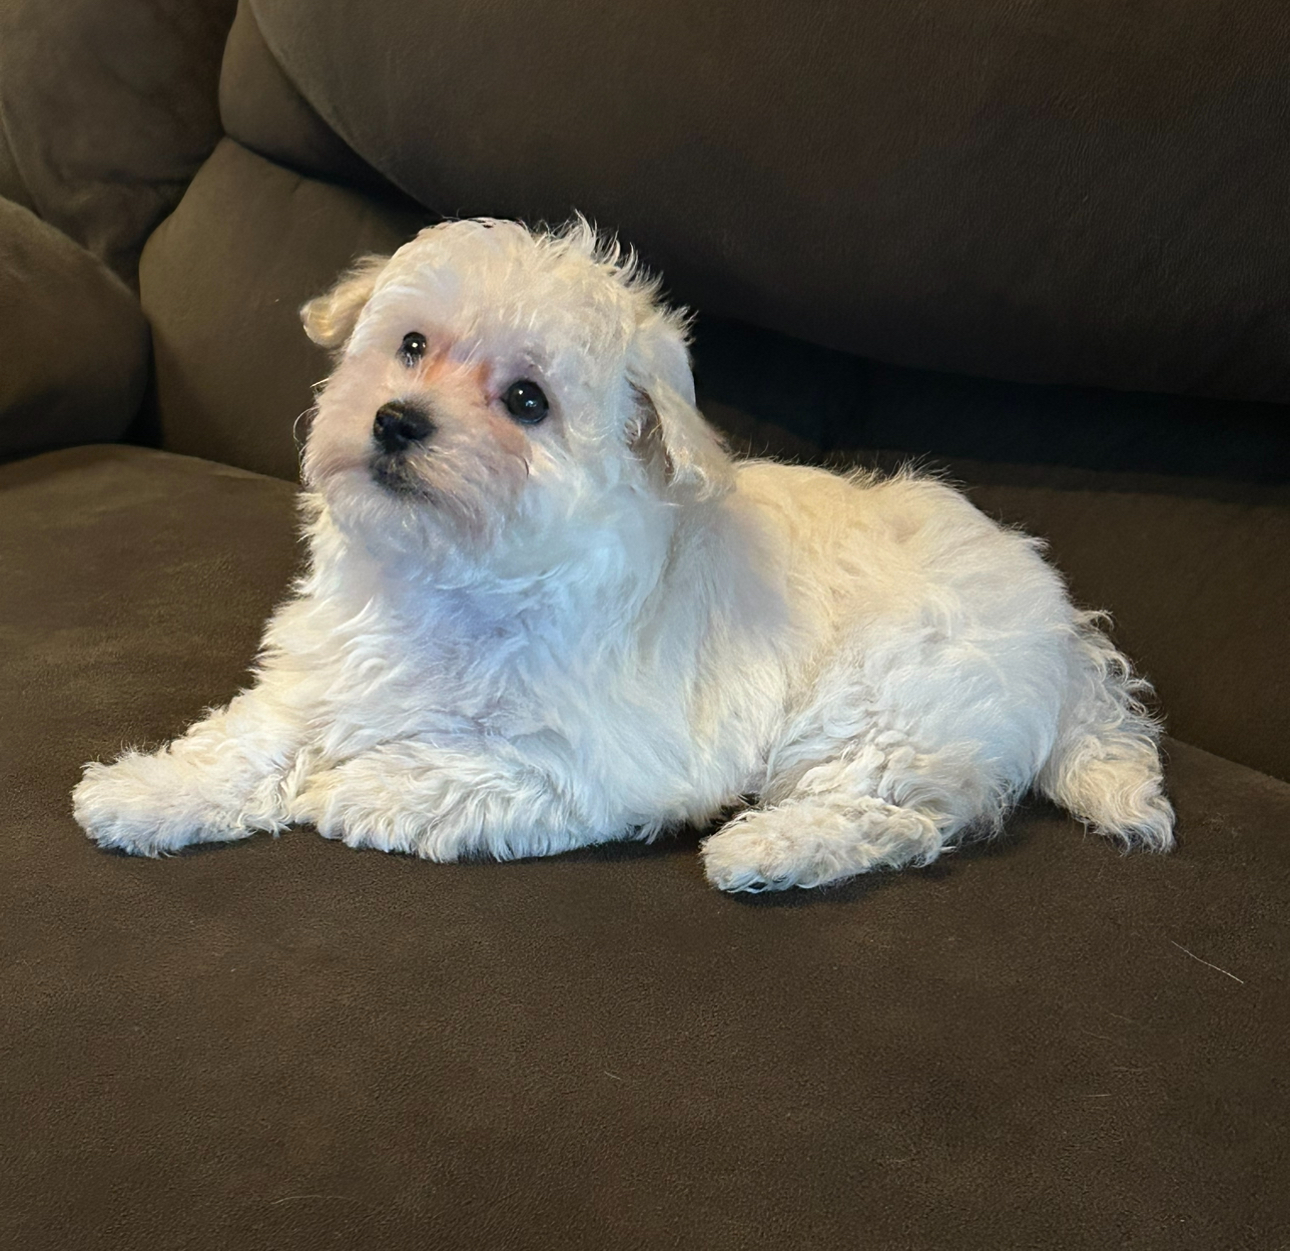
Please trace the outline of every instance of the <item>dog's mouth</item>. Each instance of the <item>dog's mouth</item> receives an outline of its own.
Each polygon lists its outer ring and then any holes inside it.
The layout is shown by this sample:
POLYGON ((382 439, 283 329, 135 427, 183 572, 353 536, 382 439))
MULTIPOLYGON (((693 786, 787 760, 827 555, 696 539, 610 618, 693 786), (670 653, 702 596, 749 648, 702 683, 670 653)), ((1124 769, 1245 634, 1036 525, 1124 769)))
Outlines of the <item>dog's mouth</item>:
POLYGON ((371 457, 369 468, 372 479, 381 488, 394 495, 405 498, 425 499, 430 494, 424 482, 413 473, 404 456, 379 451, 371 457))

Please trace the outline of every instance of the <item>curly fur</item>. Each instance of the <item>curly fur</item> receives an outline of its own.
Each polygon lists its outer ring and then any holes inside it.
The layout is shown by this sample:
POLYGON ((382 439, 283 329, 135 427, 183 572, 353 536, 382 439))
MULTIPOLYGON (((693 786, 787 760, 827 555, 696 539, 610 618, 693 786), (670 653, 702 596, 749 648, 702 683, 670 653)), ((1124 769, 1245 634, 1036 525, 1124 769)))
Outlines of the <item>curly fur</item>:
POLYGON ((1145 687, 1025 536, 991 522, 947 485, 909 473, 884 478, 733 459, 695 408, 682 316, 659 305, 657 283, 580 219, 562 231, 534 233, 510 222, 452 222, 425 231, 390 258, 369 258, 301 312, 309 335, 339 352, 305 447, 303 508, 311 569, 267 626, 255 684, 160 751, 89 765, 74 797, 76 818, 99 844, 150 856, 304 823, 345 842, 441 860, 542 855, 611 839, 643 839, 747 805, 701 846, 707 878, 726 891, 821 885, 869 870, 931 863, 956 838, 997 830, 1012 804, 1033 786, 1122 844, 1170 848, 1173 813, 1163 793, 1156 727, 1138 701, 1145 687), (377 474, 373 416, 388 401, 414 403, 433 417, 433 433, 377 474), (507 386, 521 377, 541 384, 552 409, 541 425, 521 426, 501 403, 507 386), (409 331, 426 336, 425 357, 409 363, 399 346, 409 331))

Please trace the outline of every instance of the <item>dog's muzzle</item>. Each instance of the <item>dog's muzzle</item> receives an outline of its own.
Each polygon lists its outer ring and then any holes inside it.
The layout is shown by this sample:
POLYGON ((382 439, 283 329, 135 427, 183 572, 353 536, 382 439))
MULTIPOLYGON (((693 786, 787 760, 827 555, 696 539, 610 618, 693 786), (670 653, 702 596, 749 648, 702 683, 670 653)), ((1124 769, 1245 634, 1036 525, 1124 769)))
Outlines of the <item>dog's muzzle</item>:
POLYGON ((436 424, 425 410, 407 401, 391 401, 378 408, 373 424, 373 439, 376 447, 369 466, 373 479, 388 491, 401 496, 420 496, 424 494, 424 485, 409 462, 408 453, 422 448, 437 430, 436 424))
POLYGON ((432 436, 436 429, 435 424, 424 410, 410 403, 402 401, 391 401, 381 406, 377 411, 373 425, 373 436, 378 447, 384 453, 396 455, 415 445, 422 444, 432 436))

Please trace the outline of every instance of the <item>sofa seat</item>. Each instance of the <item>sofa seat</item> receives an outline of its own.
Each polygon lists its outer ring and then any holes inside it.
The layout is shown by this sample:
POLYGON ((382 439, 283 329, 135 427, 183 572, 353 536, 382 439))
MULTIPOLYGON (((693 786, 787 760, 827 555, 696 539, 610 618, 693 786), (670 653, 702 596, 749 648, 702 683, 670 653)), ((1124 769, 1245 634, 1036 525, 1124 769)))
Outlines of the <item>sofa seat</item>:
POLYGON ((539 861, 439 865, 345 848, 302 830, 148 862, 99 851, 71 821, 68 796, 84 760, 169 736, 245 682, 263 617, 283 595, 298 561, 289 483, 193 458, 125 446, 88 446, 0 466, 0 618, 4 840, 0 845, 0 907, 9 924, 0 979, 3 1031, 0 1227, 12 1247, 386 1248, 603 1248, 1008 1247, 1271 1248, 1284 1238, 1286 923, 1290 910, 1290 785, 1171 739, 1167 766, 1183 843, 1172 857, 1122 856, 1047 804, 1024 805, 998 842, 964 850, 921 872, 867 877, 828 891, 735 899, 705 885, 692 832, 649 846, 612 846, 539 861))

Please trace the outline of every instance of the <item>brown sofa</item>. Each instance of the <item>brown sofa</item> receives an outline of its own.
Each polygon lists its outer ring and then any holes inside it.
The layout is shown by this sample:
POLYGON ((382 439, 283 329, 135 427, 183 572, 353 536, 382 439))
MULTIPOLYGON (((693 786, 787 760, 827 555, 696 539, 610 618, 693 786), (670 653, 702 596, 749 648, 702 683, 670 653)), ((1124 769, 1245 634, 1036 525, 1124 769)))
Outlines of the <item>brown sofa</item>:
POLYGON ((0 1244, 17 1248, 1099 1248, 1273 1249, 1290 1244, 1290 713, 1290 234, 1287 217, 1290 28, 1272 0, 1173 0, 1169 5, 878 3, 363 4, 356 0, 13 0, 0 11, 0 909, 4 930, 0 979, 0 1244), (805 458, 947 466, 987 511, 1043 534, 1081 602, 1113 611, 1117 638, 1158 686, 1182 846, 1172 857, 1121 856, 1050 806, 1026 803, 1001 838, 923 870, 775 897, 725 898, 702 881, 693 831, 654 847, 612 846, 543 861, 442 866, 348 850, 302 831, 150 862, 99 852, 72 822, 68 796, 84 761, 172 735, 244 682, 262 623, 296 569, 293 426, 328 364, 300 333, 295 310, 358 253, 393 247, 425 221, 471 213, 559 221, 576 208, 620 231, 699 313, 694 357, 703 408, 741 448, 805 458))

